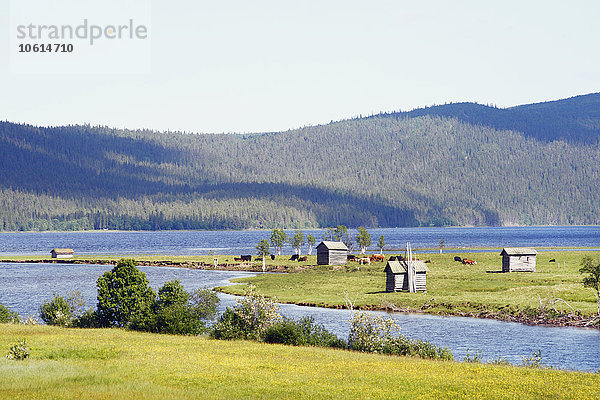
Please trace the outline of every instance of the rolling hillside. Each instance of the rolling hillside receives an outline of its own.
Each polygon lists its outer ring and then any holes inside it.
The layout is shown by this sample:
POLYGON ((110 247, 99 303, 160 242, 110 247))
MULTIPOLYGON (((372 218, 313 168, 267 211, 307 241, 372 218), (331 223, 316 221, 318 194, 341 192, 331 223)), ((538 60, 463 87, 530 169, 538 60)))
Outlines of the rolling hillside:
POLYGON ((400 226, 536 224, 600 224, 600 144, 600 93, 563 100, 501 109, 466 103, 451 104, 399 113, 390 113, 275 133, 238 135, 189 134, 115 130, 105 127, 75 126, 43 128, 0 121, 0 230, 63 229, 229 229, 287 227, 320 227, 340 224, 389 227, 400 226))

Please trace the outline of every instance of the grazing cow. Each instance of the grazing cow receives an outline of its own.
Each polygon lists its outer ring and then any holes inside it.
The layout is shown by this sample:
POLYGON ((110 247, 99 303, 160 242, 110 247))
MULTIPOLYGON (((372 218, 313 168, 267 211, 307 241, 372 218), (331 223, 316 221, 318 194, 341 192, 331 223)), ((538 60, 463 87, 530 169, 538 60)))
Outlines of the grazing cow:
POLYGON ((362 258, 360 258, 354 259, 361 265, 366 264, 370 264, 371 262, 370 258, 366 257, 362 258))
POLYGON ((355 260, 355 255, 347 255, 347 260, 351 261, 355 260))
POLYGON ((468 259, 463 259, 462 263, 466 265, 475 265, 476 263, 476 261, 468 259))
POLYGON ((240 257, 234 257, 234 261, 240 262, 244 260, 240 257))
POLYGON ((275 260, 275 255, 273 254, 270 255, 271 259, 271 260, 275 260))
POLYGON ((454 261, 461 262, 464 260, 460 257, 458 256, 455 256, 454 259, 454 261))
POLYGON ((303 257, 299 257, 298 259, 299 263, 301 261, 308 261, 308 257, 306 256, 301 256, 303 257))
POLYGON ((375 255, 375 254, 370 256, 371 261, 382 261, 383 263, 384 259, 384 256, 380 255, 375 255))
POLYGON ((556 260, 554 259, 552 259, 548 262, 556 262, 556 260))
POLYGON ((242 255, 240 256, 242 260, 243 261, 252 261, 252 255, 242 255))
POLYGON ((427 259, 429 260, 425 260, 424 263, 431 263, 431 260, 427 259))
POLYGON ((297 261, 299 257, 299 255, 295 254, 291 256, 289 260, 292 261, 297 261))
POLYGON ((255 258, 255 261, 262 261, 263 259, 263 258, 259 256, 255 258))

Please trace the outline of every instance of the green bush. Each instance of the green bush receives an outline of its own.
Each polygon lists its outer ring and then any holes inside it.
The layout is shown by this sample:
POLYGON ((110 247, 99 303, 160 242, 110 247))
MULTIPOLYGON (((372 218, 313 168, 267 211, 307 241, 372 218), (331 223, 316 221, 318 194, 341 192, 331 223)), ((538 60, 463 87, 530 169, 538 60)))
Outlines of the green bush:
POLYGON ((255 287, 250 285, 244 296, 238 299, 233 309, 228 308, 224 314, 220 317, 214 326, 210 335, 218 339, 244 339, 261 340, 266 329, 280 321, 282 317, 278 312, 278 307, 275 300, 266 297, 255 292, 255 287))
POLYGON ((214 318, 219 300, 217 295, 209 289, 199 289, 191 293, 186 292, 178 280, 166 282, 159 290, 157 299, 138 310, 132 317, 128 325, 128 329, 150 332, 172 334, 195 335, 207 331, 206 321, 214 318))
POLYGON ((322 325, 314 323, 314 318, 310 317, 304 317, 297 322, 292 320, 286 319, 271 326, 266 329, 263 335, 263 340, 268 343, 278 343, 299 346, 307 345, 312 346, 326 347, 347 348, 347 343, 328 331, 322 325))
POLYGON ((349 347, 353 350, 365 352, 369 352, 418 357, 422 358, 452 360, 454 355, 446 348, 442 348, 434 345, 426 341, 416 340, 412 340, 398 334, 399 327, 393 319, 381 317, 359 312, 355 312, 351 320, 351 329, 349 335, 349 347))
POLYGON ((55 295, 51 301, 45 301, 40 308, 40 316, 45 323, 49 325, 70 326, 73 318, 73 312, 66 298, 59 295, 55 295))
POLYGON ((0 302, 0 323, 15 323, 19 322, 19 317, 17 313, 12 311, 2 304, 0 302))
POLYGON ((82 328, 99 328, 103 326, 100 322, 96 311, 92 309, 88 309, 80 315, 73 319, 72 324, 73 327, 82 328))
POLYGON ((275 324, 269 327, 265 331, 263 340, 267 343, 277 343, 296 346, 305 345, 308 343, 300 324, 290 320, 286 320, 275 324))

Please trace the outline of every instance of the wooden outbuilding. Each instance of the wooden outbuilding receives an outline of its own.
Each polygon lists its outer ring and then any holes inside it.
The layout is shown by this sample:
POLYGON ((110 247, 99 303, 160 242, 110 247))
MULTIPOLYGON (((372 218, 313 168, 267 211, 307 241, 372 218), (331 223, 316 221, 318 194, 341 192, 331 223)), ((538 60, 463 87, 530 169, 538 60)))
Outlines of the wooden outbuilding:
POLYGON ((502 272, 514 272, 519 271, 532 272, 536 272, 536 260, 537 250, 530 248, 504 248, 500 254, 502 257, 502 272))
POLYGON ((342 265, 346 264, 347 260, 347 256, 348 250, 347 246, 342 242, 326 241, 322 241, 317 247, 317 265, 342 265))
MULTIPOLYGON (((385 268, 384 272, 386 272, 386 292, 410 291, 408 273, 409 275, 409 261, 388 261, 385 268)), ((426 291, 426 274, 429 270, 424 262, 419 260, 410 261, 414 268, 415 276, 415 287, 416 291, 426 291)))
POLYGON ((69 248, 55 248, 51 250, 51 257, 54 258, 60 258, 58 259, 65 258, 72 258, 74 255, 74 250, 69 248))

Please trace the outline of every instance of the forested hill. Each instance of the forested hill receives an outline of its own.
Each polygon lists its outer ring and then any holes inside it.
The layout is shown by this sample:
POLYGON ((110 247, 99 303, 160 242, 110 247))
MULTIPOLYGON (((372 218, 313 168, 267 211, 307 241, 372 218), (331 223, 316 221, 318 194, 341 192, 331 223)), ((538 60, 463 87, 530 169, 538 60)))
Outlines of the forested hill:
MULTIPOLYGON (((600 224, 600 146, 598 142, 598 107, 589 106, 599 99, 596 94, 555 102, 516 107, 545 117, 530 119, 522 130, 517 120, 510 129, 478 113, 476 120, 470 113, 439 115, 425 110, 448 110, 456 105, 355 119, 277 133, 240 135, 205 135, 117 130, 104 127, 76 126, 42 128, 0 121, 0 229, 216 229, 320 227, 338 225, 380 227, 446 225, 556 224, 600 224), (563 126, 544 135, 546 126, 563 126), (567 130, 576 125, 590 128, 585 130, 567 130)), ((497 109, 483 108, 493 114, 497 109)))
POLYGON ((387 113, 381 115, 397 117, 437 116, 457 119, 462 122, 491 127, 497 129, 519 131, 530 137, 544 141, 561 140, 591 144, 598 144, 600 140, 600 93, 594 93, 555 101, 517 106, 503 109, 474 103, 455 103, 418 109, 409 112, 387 113))

